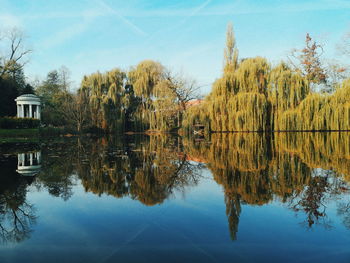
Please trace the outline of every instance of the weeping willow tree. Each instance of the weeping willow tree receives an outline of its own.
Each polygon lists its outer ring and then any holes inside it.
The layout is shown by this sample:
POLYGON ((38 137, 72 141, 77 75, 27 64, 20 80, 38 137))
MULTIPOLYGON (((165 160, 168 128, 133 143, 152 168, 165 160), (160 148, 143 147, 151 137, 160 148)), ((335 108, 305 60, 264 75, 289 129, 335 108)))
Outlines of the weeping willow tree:
POLYGON ((152 100, 154 96, 154 89, 157 84, 161 81, 164 70, 164 67, 160 63, 150 60, 146 60, 141 62, 133 69, 128 73, 129 81, 133 87, 136 96, 140 98, 141 102, 135 113, 135 121, 137 126, 139 130, 144 130, 148 129, 152 126, 154 107, 152 104, 152 100))
POLYGON ((271 104, 271 125, 272 129, 276 131, 285 129, 279 126, 280 122, 279 121, 287 110, 291 110, 296 108, 306 97, 310 92, 308 81, 299 73, 295 72, 286 64, 282 62, 279 65, 272 69, 269 75, 268 86, 268 93, 269 101, 271 104))
POLYGON ((313 131, 320 130, 350 130, 350 80, 345 80, 337 91, 332 94, 324 94, 314 93, 307 96, 296 108, 287 110, 279 120, 279 126, 283 130, 309 130, 313 131))
POLYGON ((187 80, 181 76, 177 76, 175 75, 158 62, 147 60, 140 63, 133 69, 129 73, 129 82, 132 86, 136 96, 140 99, 141 102, 137 108, 135 114, 135 121, 137 122, 138 129, 143 131, 149 129, 159 131, 169 131, 180 128, 183 117, 182 116, 186 109, 186 103, 192 99, 197 97, 196 92, 197 88, 193 82, 187 80))
POLYGON ((270 110, 268 98, 268 79, 270 67, 265 58, 257 57, 239 61, 235 38, 232 25, 229 24, 227 29, 226 38, 226 46, 224 52, 224 68, 222 77, 215 81, 211 93, 206 97, 205 101, 206 107, 198 107, 190 111, 187 115, 187 125, 191 124, 194 125, 194 121, 201 122, 204 126, 209 127, 211 131, 217 132, 238 131, 262 131, 269 128, 270 118, 270 110), (201 113, 200 110, 205 110, 205 113, 201 113))
POLYGON ((104 73, 97 72, 83 78, 81 85, 80 92, 83 92, 89 96, 89 106, 91 109, 91 117, 93 125, 98 128, 108 131, 114 131, 123 130, 124 124, 124 108, 122 102, 122 97, 124 93, 124 82, 127 74, 119 69, 115 69, 104 73))
POLYGON ((257 57, 243 60, 237 68, 237 63, 227 64, 224 71, 223 77, 215 82, 213 87, 213 91, 208 97, 209 102, 208 113, 211 123, 211 127, 213 131, 259 131, 266 130, 269 126, 269 103, 267 97, 267 80, 270 67, 265 58, 257 57))
POLYGON ((334 94, 310 93, 310 85, 315 79, 311 79, 306 75, 283 62, 272 68, 265 58, 258 57, 239 60, 232 25, 228 25, 226 36, 226 47, 224 53, 224 68, 222 77, 214 82, 211 93, 205 98, 204 107, 196 107, 187 111, 185 123, 187 130, 195 130, 195 126, 199 123, 211 132, 260 131, 294 131, 341 130, 350 130, 350 115, 349 111, 350 99, 350 80, 346 80, 334 94))
POLYGON ((201 133, 205 134, 209 134, 211 130, 210 123, 211 125, 210 118, 208 112, 208 100, 204 100, 202 103, 187 108, 185 112, 184 118, 182 124, 182 131, 187 135, 189 135, 195 131, 201 133))
POLYGON ((235 93, 236 84, 235 73, 237 69, 239 64, 238 59, 238 50, 236 46, 236 42, 232 24, 229 24, 227 28, 226 35, 226 46, 224 50, 224 71, 223 75, 220 79, 216 80, 213 85, 213 89, 206 99, 208 103, 207 102, 207 106, 208 116, 210 120, 210 126, 213 131, 225 131, 229 130, 228 123, 228 110, 227 105, 232 94, 235 93))
POLYGON ((158 62, 147 60, 141 62, 127 73, 119 69, 115 69, 104 73, 97 72, 83 78, 78 94, 83 94, 88 97, 92 126, 109 132, 116 131, 145 131, 149 130, 158 131, 169 131, 180 128, 183 117, 182 116, 186 109, 186 103, 197 96, 195 84, 180 76, 176 76, 162 65, 158 62))
POLYGON ((152 113, 150 123, 150 128, 153 130, 159 130, 166 131, 177 126, 177 113, 179 110, 179 106, 177 102, 177 97, 175 93, 171 87, 173 84, 168 80, 162 80, 155 86, 154 91, 154 99, 152 103, 154 110, 152 113))

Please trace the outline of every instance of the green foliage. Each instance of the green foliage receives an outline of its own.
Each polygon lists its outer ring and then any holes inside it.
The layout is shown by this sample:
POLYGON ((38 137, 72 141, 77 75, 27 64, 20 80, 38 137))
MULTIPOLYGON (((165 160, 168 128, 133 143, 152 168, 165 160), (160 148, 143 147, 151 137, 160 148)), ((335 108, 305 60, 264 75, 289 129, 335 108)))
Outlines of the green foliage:
POLYGON ((187 101, 191 99, 194 92, 193 85, 186 86, 186 82, 182 79, 173 77, 159 62, 147 60, 140 63, 134 68, 127 73, 117 69, 104 73, 98 72, 84 77, 79 93, 84 93, 88 98, 88 106, 91 110, 91 117, 92 126, 107 132, 126 131, 144 131, 148 130, 163 131, 170 131, 178 128, 181 124, 182 115, 185 110, 187 101))
MULTIPOLYGON (((27 87, 25 83, 25 78, 22 66, 17 63, 13 61, 8 61, 6 64, 6 71, 0 73, 0 89, 1 93, 0 100, 0 116, 12 116, 16 115, 16 106, 15 99, 20 95, 24 94, 28 91, 27 87)), ((27 92, 30 93, 32 92, 27 92)))
POLYGON ((0 119, 0 128, 3 129, 27 129, 38 128, 40 124, 40 120, 32 118, 27 118, 7 117, 3 117, 1 118, 0 119))
MULTIPOLYGON (((32 129, 19 129, 15 128, 17 129, 0 129, 0 144, 14 143, 29 142, 37 142, 39 139, 39 129, 36 128, 32 129)), ((3 148, 3 144, 2 147, 0 148, 3 148)))
POLYGON ((83 92, 88 95, 89 105, 85 105, 91 108, 91 118, 93 126, 110 132, 113 131, 122 131, 124 128, 124 123, 125 119, 124 110, 125 110, 122 99, 124 91, 124 85, 126 78, 126 74, 118 68, 103 74, 99 72, 84 77, 79 92, 83 92))
POLYGON ((350 79, 343 82, 340 88, 332 95, 326 94, 310 94, 302 101, 298 107, 289 110, 284 113, 279 121, 279 124, 282 130, 350 130, 350 79))
POLYGON ((23 46, 23 34, 18 30, 14 28, 7 32, 0 32, 0 95, 0 116, 12 116, 16 115, 16 105, 15 100, 17 96, 27 93, 25 77, 23 69, 24 68, 26 56, 32 51, 27 49, 23 46))
MULTIPOLYGON (((280 130, 285 128, 279 126, 282 115, 287 111, 296 108, 306 97, 309 93, 309 86, 307 80, 298 73, 291 70, 289 66, 284 63, 280 63, 279 65, 272 69, 269 75, 268 86, 268 98, 271 105, 271 126, 273 130, 280 130)), ((285 114, 290 118, 289 113, 285 114)), ((293 124, 297 126, 297 123, 293 124)))
POLYGON ((16 115, 16 105, 15 100, 16 98, 19 94, 18 89, 16 83, 12 80, 6 77, 0 77, 0 88, 1 92, 0 101, 0 116, 12 116, 16 115))
POLYGON ((130 84, 133 86, 133 90, 136 96, 140 99, 140 103, 137 108, 134 114, 135 126, 139 128, 137 130, 141 131, 149 129, 157 129, 162 130, 167 127, 164 118, 162 115, 162 106, 162 99, 157 97, 157 95, 163 96, 160 86, 166 89, 167 82, 166 84, 164 77, 164 72, 165 68, 159 63, 151 60, 146 60, 141 62, 133 69, 128 74, 130 84))
POLYGON ((64 108, 64 103, 66 99, 69 94, 65 88, 62 78, 57 70, 53 70, 48 73, 46 79, 37 87, 35 92, 41 99, 42 105, 42 109, 41 114, 42 122, 48 125, 59 126, 63 126, 67 124, 63 114, 62 115, 62 111, 66 110, 64 108))

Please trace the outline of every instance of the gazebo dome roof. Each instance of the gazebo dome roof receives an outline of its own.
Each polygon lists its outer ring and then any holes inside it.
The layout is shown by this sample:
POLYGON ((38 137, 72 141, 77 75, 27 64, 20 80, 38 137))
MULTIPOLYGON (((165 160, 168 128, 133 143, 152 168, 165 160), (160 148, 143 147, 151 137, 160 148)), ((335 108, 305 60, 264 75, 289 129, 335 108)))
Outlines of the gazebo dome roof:
POLYGON ((37 96, 33 94, 24 94, 20 96, 15 99, 15 101, 27 101, 40 102, 40 98, 37 96))

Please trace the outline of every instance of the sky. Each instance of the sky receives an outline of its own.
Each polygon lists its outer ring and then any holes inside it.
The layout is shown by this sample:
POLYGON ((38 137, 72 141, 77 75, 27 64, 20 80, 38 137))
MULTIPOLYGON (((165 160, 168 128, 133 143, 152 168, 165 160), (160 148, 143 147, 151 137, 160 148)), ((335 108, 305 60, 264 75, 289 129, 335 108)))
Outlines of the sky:
POLYGON ((26 34, 25 45, 33 51, 24 72, 30 82, 36 78, 43 79, 50 70, 57 69, 64 65, 70 69, 74 86, 78 87, 83 76, 98 71, 104 72, 116 67, 127 70, 141 61, 147 59, 156 60, 174 71, 196 80, 197 84, 202 87, 202 93, 208 93, 211 85, 221 74, 223 65, 223 53, 226 27, 229 22, 233 22, 240 58, 263 56, 276 63, 285 58, 291 49, 303 47, 306 33, 309 32, 313 38, 324 45, 325 55, 329 58, 339 57, 336 47, 340 42, 345 33, 350 31, 350 0, 171 0, 23 0, 0 0, 0 31, 15 27, 20 29, 26 34))

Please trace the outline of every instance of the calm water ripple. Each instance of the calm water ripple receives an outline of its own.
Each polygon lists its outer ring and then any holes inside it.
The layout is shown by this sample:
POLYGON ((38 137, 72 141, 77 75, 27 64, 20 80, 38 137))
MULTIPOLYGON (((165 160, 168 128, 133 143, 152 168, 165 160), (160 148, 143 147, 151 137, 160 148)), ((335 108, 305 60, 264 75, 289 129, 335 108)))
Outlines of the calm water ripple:
POLYGON ((264 134, 248 133, 244 134, 213 134, 210 139, 161 136, 131 136, 120 138, 62 138, 30 144, 4 144, 0 146, 0 262, 350 262, 350 133, 296 133, 264 134))

